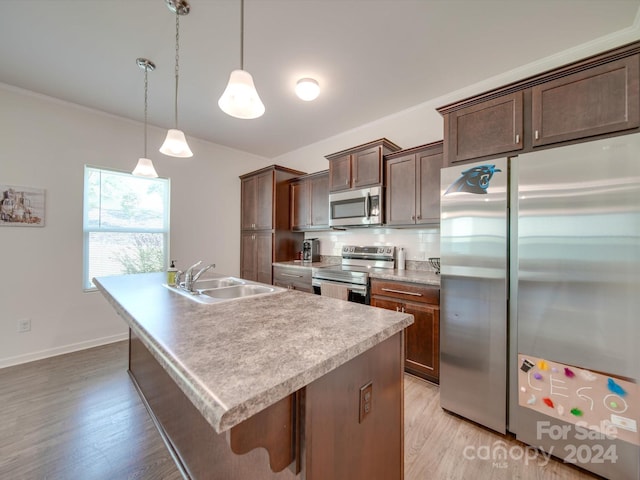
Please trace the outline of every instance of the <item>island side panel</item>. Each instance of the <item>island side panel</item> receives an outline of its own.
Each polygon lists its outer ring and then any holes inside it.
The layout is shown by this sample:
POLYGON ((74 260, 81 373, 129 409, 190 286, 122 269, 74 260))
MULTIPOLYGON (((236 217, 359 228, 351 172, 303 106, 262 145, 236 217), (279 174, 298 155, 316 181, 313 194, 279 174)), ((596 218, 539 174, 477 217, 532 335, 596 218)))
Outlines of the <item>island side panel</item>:
MULTIPOLYGON (((244 480, 249 479, 280 480, 292 480, 301 478, 286 468, 277 474, 271 471, 267 452, 260 448, 242 455, 233 453, 227 440, 227 433, 217 434, 150 353, 139 338, 130 330, 130 356, 129 369, 132 379, 165 438, 171 445, 182 467, 192 480, 244 480)), ((290 442, 282 448, 291 449, 290 442)))
POLYGON ((404 366, 403 337, 402 331, 393 336, 335 370, 308 385, 305 394, 305 462, 306 480, 346 479, 353 480, 403 480, 403 440, 404 422, 403 373, 404 366), (361 388, 371 383, 371 409, 364 419, 360 420, 361 388))

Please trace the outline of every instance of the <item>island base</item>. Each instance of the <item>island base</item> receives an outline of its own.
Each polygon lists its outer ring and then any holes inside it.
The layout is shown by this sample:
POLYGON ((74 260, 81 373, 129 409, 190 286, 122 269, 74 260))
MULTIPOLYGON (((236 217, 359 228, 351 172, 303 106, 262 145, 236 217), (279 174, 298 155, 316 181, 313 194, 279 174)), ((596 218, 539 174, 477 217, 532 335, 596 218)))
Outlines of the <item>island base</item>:
POLYGON ((129 373, 157 427, 185 477, 200 480, 294 479, 315 480, 341 479, 360 480, 401 480, 403 476, 403 332, 398 333, 254 416, 218 435, 134 333, 130 331, 129 373))

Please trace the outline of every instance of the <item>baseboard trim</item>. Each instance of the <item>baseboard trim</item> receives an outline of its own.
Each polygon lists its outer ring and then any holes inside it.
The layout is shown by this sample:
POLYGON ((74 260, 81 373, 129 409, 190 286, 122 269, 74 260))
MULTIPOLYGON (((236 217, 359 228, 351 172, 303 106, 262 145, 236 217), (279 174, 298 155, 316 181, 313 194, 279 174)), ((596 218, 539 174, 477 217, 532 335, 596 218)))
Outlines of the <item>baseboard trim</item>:
POLYGON ((118 334, 86 341, 53 348, 16 356, 4 358, 0 358, 0 369, 21 364, 56 356, 90 348, 108 344, 128 339, 128 332, 124 332, 118 334))

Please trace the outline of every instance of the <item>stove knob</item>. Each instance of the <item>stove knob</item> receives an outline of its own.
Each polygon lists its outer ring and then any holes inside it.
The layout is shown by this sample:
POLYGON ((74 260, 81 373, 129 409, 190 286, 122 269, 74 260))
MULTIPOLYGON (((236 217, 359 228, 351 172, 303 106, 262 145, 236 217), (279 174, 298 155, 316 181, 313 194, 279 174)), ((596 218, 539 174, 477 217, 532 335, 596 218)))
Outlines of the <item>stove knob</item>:
POLYGON ((350 247, 350 253, 354 253, 355 251, 355 247, 350 247))
POLYGON ((391 254, 391 248, 387 248, 386 251, 387 254, 391 254))
POLYGON ((384 248, 379 247, 377 250, 378 255, 379 254, 382 254, 384 252, 384 248))

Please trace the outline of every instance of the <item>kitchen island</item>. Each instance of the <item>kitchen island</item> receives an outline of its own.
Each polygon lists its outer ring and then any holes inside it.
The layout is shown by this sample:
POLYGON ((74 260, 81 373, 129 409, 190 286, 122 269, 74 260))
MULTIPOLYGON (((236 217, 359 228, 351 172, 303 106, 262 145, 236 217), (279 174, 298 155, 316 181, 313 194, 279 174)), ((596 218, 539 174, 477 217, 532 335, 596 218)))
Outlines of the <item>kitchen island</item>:
POLYGON ((403 466, 403 329, 413 322, 413 316, 293 291, 232 300, 210 305, 203 305, 163 287, 163 273, 100 278, 94 282, 131 329, 129 372, 149 411, 186 478, 210 479, 401 479, 403 466))

